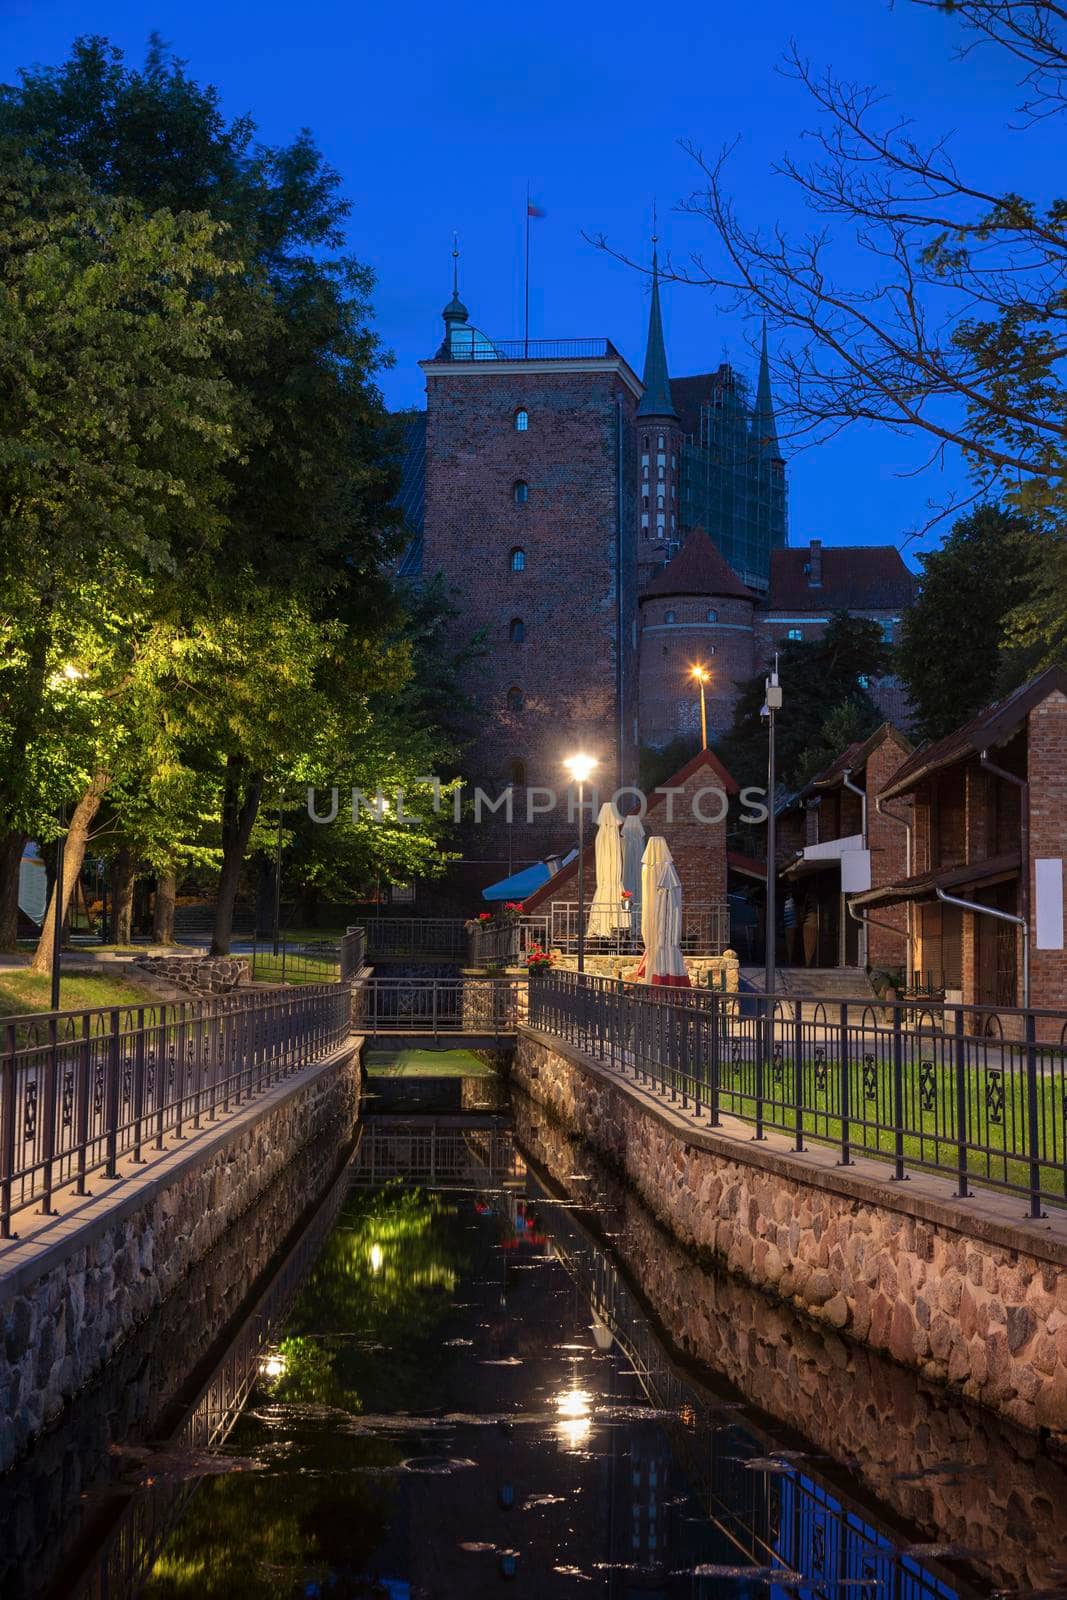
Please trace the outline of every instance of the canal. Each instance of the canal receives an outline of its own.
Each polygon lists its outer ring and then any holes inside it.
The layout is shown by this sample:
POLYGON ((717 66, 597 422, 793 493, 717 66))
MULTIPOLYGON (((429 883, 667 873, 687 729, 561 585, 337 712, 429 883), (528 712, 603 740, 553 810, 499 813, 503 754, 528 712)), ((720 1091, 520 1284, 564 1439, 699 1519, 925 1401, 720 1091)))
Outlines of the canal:
POLYGON ((1067 1593, 1067 1470, 1040 1443, 684 1255, 626 1189, 538 1107, 478 1075, 452 1091, 447 1106, 412 1105, 402 1072, 370 1078, 371 1112, 354 1163, 286 1241, 271 1270, 233 1304, 239 1237, 204 1264, 0 1487, 4 1600, 143 1594, 153 1600, 423 1600, 510 1592, 517 1596, 823 1597, 910 1600, 1067 1593))

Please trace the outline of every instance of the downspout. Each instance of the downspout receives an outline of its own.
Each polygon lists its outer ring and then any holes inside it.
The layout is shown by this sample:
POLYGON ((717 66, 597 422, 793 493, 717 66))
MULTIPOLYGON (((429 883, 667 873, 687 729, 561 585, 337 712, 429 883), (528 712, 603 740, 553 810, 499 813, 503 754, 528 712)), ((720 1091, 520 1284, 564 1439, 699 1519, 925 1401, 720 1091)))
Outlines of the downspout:
MULTIPOLYGON (((878 815, 903 827, 906 832, 906 848, 905 877, 910 879, 913 869, 913 852, 912 848, 914 817, 908 818, 903 817, 886 809, 881 795, 875 797, 875 807, 878 815)), ((912 904, 909 900, 906 904, 906 926, 905 930, 906 956, 905 985, 909 985, 912 973, 913 945, 912 904)))
MULTIPOLYGON (((864 850, 868 850, 867 799, 865 789, 861 789, 851 781, 851 768, 846 768, 843 773, 842 780, 843 787, 861 798, 861 837, 864 850)), ((867 967, 868 945, 866 922, 861 918, 857 918, 862 932, 859 964, 865 971, 867 967)), ((850 902, 845 900, 846 906, 850 906, 850 902)), ((842 929, 842 939, 844 936, 844 929, 842 929)))
POLYGON ((1029 929, 1030 905, 1029 883, 1030 875, 1030 849, 1029 782, 999 766, 989 759, 988 751, 984 750, 979 753, 979 764, 994 776, 1012 784, 1020 791, 1020 849, 1021 861, 1019 898, 1020 914, 1027 929, 1029 929))
POLYGON ((1022 929, 1023 955, 1023 1008, 1028 1010, 1030 1003, 1030 979, 1029 930, 1027 918, 959 898, 947 893, 938 886, 936 890, 938 899, 953 906, 973 913, 990 916, 998 920, 1014 924, 1022 929))
POLYGON ((623 559, 623 424, 621 396, 616 395, 616 583, 617 639, 616 679, 618 756, 617 763, 617 784, 620 788, 626 784, 630 775, 625 769, 625 734, 626 708, 624 702, 624 688, 626 676, 624 668, 625 633, 623 559))

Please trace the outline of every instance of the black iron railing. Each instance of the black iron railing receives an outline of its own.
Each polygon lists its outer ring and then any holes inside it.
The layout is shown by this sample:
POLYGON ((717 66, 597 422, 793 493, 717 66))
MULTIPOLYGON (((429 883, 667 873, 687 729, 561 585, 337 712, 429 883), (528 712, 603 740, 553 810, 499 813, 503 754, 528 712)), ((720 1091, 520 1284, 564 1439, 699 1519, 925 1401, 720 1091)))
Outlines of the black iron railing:
POLYGON ((462 960, 466 957, 468 932, 466 919, 442 917, 375 917, 364 923, 367 958, 372 960, 376 957, 438 957, 462 960))
POLYGON ((443 348, 434 359, 457 362, 570 360, 618 358, 618 353, 610 340, 603 338, 586 338, 559 340, 538 339, 524 340, 467 340, 459 336, 452 349, 443 348))
MULTIPOLYGON (((586 930, 585 946, 587 954, 641 954, 644 949, 640 925, 640 907, 628 910, 614 903, 602 905, 595 901, 585 906, 586 930)), ((728 904, 722 903, 683 905, 680 947, 684 953, 692 955, 720 955, 730 946, 730 917, 728 904)), ((577 902, 554 902, 551 907, 549 937, 552 948, 573 954, 578 946, 579 910, 577 902)))
POLYGON ((62 1012, 0 1020, 0 1237, 10 1238, 12 1216, 36 1203, 48 1215, 58 1189, 85 1195, 87 1178, 96 1171, 115 1179, 120 1157, 140 1161, 144 1147, 162 1149, 166 1135, 178 1136, 224 1114, 336 1048, 349 1033, 350 987, 338 983, 262 992, 241 991, 211 1000, 62 1012))
POLYGON ((568 1041, 715 1125, 727 1114, 754 1124, 757 1139, 769 1128, 791 1135, 797 1151, 810 1139, 838 1146, 840 1164, 849 1165, 857 1153, 890 1161, 898 1181, 910 1166, 953 1175, 961 1198, 975 1182, 1028 1195, 1031 1216, 1040 1216, 1043 1199, 1067 1199, 1067 1012, 953 1006, 910 1001, 881 1004, 804 998, 803 1003, 759 995, 733 996, 710 991, 636 987, 557 969, 537 974, 530 986, 529 1025, 568 1041))
POLYGON ((544 916, 528 916, 523 915, 497 919, 484 923, 476 921, 469 925, 468 961, 471 966, 516 966, 522 964, 533 947, 547 948, 549 933, 549 919, 544 916))
POLYGON ((256 982, 291 984, 319 984, 338 981, 343 975, 341 942, 334 940, 295 940, 282 936, 276 941, 258 934, 253 934, 250 977, 256 982))
POLYGON ((478 1036, 504 1040, 514 1037, 518 1024, 526 1019, 526 978, 486 978, 465 976, 457 978, 408 979, 371 977, 357 981, 353 987, 352 1024, 357 1032, 370 1036, 401 1033, 431 1036, 478 1036))

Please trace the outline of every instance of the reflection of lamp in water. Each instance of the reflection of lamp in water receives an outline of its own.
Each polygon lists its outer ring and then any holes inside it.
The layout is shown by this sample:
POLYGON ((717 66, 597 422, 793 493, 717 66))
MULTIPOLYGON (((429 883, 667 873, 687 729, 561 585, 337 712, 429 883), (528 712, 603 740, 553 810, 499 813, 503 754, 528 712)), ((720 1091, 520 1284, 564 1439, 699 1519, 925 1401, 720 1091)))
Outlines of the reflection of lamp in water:
POLYGON ((561 1442, 569 1449, 578 1450, 589 1437, 592 1427, 591 1411, 592 1398, 588 1391, 572 1387, 558 1395, 555 1402, 559 1416, 557 1432, 561 1442))
POLYGON ((594 1312, 591 1326, 596 1347, 601 1354, 609 1352, 614 1341, 613 1335, 604 1321, 594 1312))
POLYGON ((373 1274, 377 1274, 381 1269, 383 1262, 383 1253, 380 1244, 375 1243, 371 1245, 370 1254, 370 1265, 373 1274))
POLYGON ((259 1366, 260 1375, 271 1380, 275 1380, 281 1377, 285 1371, 285 1359, 280 1353, 274 1352, 260 1360, 259 1366))

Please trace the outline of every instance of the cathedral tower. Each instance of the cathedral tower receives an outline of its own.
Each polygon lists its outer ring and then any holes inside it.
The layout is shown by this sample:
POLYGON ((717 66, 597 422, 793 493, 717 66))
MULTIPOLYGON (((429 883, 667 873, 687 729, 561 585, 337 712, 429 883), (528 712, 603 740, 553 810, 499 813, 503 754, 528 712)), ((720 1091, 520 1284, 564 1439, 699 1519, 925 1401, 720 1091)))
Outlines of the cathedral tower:
POLYGON ((651 300, 643 379, 643 393, 637 409, 637 456, 638 466, 637 503, 639 511, 638 548, 638 584, 645 582, 673 555, 679 543, 679 468, 683 432, 672 400, 661 314, 656 243, 653 239, 651 300))

